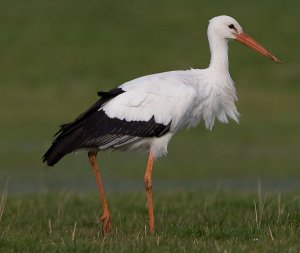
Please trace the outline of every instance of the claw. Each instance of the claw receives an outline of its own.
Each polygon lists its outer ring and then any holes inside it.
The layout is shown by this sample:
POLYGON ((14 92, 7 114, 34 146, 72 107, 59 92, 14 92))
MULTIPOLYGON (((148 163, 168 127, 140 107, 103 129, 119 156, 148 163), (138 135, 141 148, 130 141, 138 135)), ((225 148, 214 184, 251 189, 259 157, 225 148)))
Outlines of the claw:
POLYGON ((102 223, 102 233, 104 236, 108 234, 110 232, 111 232, 112 227, 111 223, 111 219, 109 213, 105 213, 101 216, 100 220, 102 223))

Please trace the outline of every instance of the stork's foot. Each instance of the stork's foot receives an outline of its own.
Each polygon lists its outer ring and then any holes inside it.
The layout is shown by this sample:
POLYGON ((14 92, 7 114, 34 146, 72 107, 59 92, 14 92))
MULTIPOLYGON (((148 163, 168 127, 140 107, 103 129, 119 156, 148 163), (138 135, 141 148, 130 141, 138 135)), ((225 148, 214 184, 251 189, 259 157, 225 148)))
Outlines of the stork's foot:
POLYGON ((112 229, 111 220, 109 212, 103 212, 105 213, 101 216, 100 220, 102 223, 102 232, 104 236, 108 234, 112 229))

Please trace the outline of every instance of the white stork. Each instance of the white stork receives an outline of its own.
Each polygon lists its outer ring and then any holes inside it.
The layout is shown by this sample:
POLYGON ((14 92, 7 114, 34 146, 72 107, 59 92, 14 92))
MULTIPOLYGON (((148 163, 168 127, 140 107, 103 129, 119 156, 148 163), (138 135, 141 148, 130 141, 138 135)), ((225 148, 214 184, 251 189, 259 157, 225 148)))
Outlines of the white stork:
POLYGON ((98 165, 96 161, 97 152, 108 149, 121 150, 145 150, 150 152, 144 180, 147 196, 149 215, 149 222, 150 232, 154 234, 154 216, 152 200, 152 182, 151 178, 154 159, 166 155, 169 141, 180 129, 194 127, 203 119, 206 127, 211 130, 216 118, 223 123, 227 123, 229 118, 239 122, 239 115, 235 103, 237 99, 235 87, 228 70, 228 41, 236 40, 257 51, 275 62, 280 64, 280 60, 243 32, 242 28, 236 20, 231 17, 223 15, 210 19, 207 33, 211 55, 209 67, 205 69, 193 69, 182 71, 173 71, 144 76, 125 83, 107 92, 99 92, 100 99, 72 122, 61 126, 52 145, 43 157, 43 161, 52 166, 68 153, 79 150, 87 150, 90 162, 95 174, 102 204, 103 212, 101 217, 103 234, 108 233, 111 229, 111 218, 104 192, 98 165))

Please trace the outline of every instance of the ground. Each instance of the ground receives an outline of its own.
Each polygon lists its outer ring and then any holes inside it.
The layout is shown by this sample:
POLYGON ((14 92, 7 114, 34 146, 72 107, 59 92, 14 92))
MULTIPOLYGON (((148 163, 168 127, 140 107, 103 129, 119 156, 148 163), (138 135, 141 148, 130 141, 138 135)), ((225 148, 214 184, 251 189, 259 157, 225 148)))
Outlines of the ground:
POLYGON ((7 252, 273 252, 299 252, 300 195, 291 194, 240 193, 217 191, 211 192, 179 192, 157 193, 154 198, 156 215, 156 231, 154 235, 149 234, 147 223, 147 213, 145 195, 137 193, 109 194, 109 203, 111 207, 114 227, 112 232, 104 238, 101 232, 100 226, 97 221, 100 214, 98 198, 97 194, 76 194, 68 192, 63 193, 20 196, 8 197, 0 224, 0 252, 7 252))

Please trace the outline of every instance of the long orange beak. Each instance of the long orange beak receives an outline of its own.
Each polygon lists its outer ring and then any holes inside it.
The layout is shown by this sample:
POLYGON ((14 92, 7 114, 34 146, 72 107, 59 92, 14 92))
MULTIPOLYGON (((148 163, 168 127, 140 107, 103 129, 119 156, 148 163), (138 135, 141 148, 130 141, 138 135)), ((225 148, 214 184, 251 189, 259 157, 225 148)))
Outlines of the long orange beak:
POLYGON ((237 34, 236 40, 249 47, 263 55, 267 57, 273 61, 277 63, 281 63, 281 62, 278 58, 273 55, 267 50, 253 39, 251 37, 244 33, 239 33, 241 34, 237 34))

